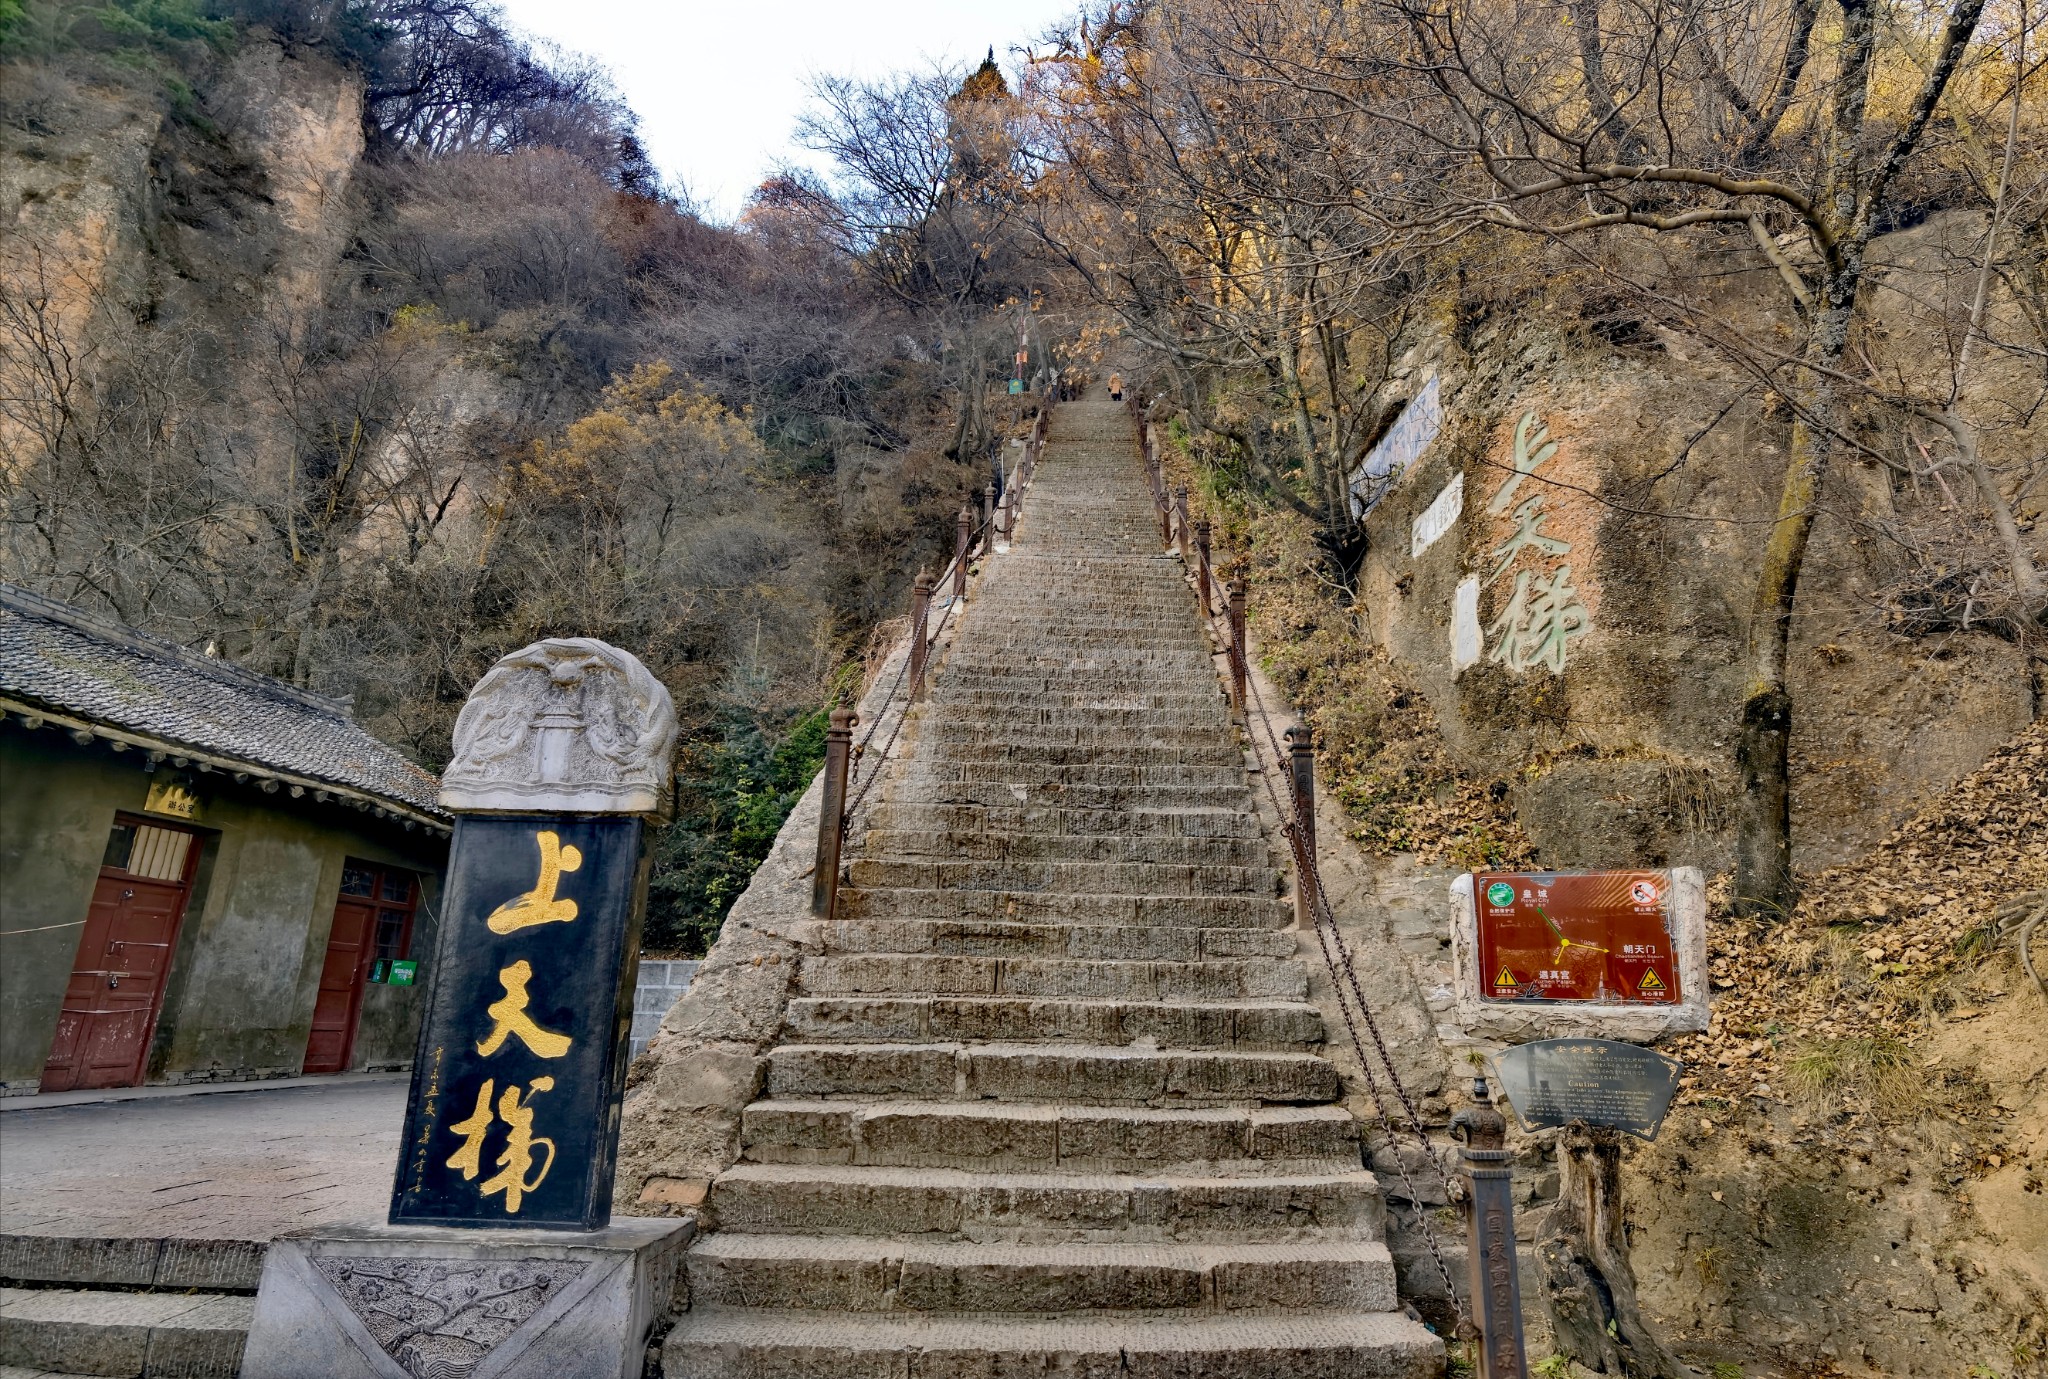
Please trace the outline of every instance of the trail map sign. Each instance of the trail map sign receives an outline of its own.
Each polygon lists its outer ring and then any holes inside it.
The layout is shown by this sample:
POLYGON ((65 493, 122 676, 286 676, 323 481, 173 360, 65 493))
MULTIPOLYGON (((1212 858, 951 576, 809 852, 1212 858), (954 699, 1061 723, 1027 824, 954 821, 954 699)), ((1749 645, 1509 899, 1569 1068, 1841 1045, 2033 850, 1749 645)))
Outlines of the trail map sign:
POLYGON ((1574 1121, 1621 1130, 1647 1140, 1654 1139, 1668 1110, 1683 1064, 1637 1045, 1601 1039, 1555 1039, 1524 1044, 1508 1050, 1493 1059, 1501 1084, 1524 1127, 1531 1130, 1567 1125, 1574 1121))
POLYGON ((1674 1005, 1681 1001, 1680 980, 1669 907, 1671 876, 1662 870, 1572 873, 1480 873, 1473 880, 1481 1000, 1493 1002, 1579 1002, 1674 1005))

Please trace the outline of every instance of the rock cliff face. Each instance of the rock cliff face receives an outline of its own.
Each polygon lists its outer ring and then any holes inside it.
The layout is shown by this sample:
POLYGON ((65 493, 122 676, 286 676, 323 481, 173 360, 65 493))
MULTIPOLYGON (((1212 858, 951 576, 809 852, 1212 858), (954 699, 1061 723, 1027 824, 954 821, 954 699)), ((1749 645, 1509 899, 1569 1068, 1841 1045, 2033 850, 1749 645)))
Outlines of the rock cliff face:
MULTIPOLYGON (((1752 378, 1648 329, 1635 347, 1609 347, 1541 310, 1517 309, 1460 341, 1432 335, 1402 360, 1391 396, 1410 403, 1388 446, 1408 466, 1371 512, 1359 602, 1367 635, 1426 696, 1456 765, 1475 776, 1509 781, 1515 812, 1545 865, 1727 864, 1734 793, 1733 730, 1746 691, 1742 651, 1756 564, 1773 518, 1792 418, 1752 378)), ((1892 530, 1894 477, 1873 458, 1849 456, 1832 472, 1793 630, 1795 864, 1808 871, 1850 859, 2034 719, 2040 697, 2021 648, 1984 630, 1906 637, 1887 616, 1904 557, 1892 530)), ((2038 548, 2048 479, 2037 474, 2015 503, 2038 548)), ((2043 421, 1997 433, 2000 453, 2020 458, 2040 449, 2043 421)), ((1918 325, 1902 307, 1875 324, 1906 354, 1918 325)), ((1989 372, 1977 384, 1985 403, 2023 395, 2023 381, 1989 372)), ((1939 226, 1879 242, 1881 256, 1923 252, 1939 226)))
POLYGON ((4 263, 10 291, 45 283, 54 310, 76 327, 96 308, 125 312, 137 321, 225 338, 283 307, 310 310, 353 228, 348 196, 363 152, 360 81, 322 59, 261 41, 242 45, 186 111, 169 117, 152 89, 108 85, 53 63, 10 69, 22 85, 6 99, 8 119, 0 122, 0 207, 11 242, 4 263))

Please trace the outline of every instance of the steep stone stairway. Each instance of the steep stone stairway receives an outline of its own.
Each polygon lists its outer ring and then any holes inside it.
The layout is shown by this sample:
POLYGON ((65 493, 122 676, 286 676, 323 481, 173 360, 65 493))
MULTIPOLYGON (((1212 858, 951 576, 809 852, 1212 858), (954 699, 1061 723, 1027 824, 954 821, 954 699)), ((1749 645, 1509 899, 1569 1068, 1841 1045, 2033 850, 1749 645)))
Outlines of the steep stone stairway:
POLYGON ((710 1232, 687 1257, 690 1305, 664 1346, 669 1379, 1004 1379, 1013 1376, 1338 1379, 1442 1374, 1442 1344, 1397 1308, 1380 1196, 1329 1061, 1273 863, 1179 562, 1162 554, 1127 415, 1116 404, 1084 401, 1060 408, 1014 549, 992 560, 929 699, 915 714, 915 745, 856 849, 824 955, 807 960, 762 1097, 744 1113, 742 1159, 713 1184, 710 1232))

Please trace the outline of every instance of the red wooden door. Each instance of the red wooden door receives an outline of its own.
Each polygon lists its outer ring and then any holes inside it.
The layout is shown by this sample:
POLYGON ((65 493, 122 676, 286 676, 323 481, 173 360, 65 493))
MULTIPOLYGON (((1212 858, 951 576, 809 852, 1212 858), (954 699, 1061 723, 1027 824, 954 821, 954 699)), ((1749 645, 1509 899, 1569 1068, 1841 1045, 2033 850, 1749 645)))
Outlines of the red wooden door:
POLYGON ((93 896, 41 1084, 45 1092, 138 1084, 160 1009, 174 945, 188 897, 191 871, 197 855, 193 833, 153 824, 119 821, 115 825, 93 896))
POLYGON ((410 939, 412 917, 419 891, 412 873, 350 860, 345 863, 338 901, 322 971, 303 1069, 306 1074, 339 1072, 349 1067, 367 976, 373 958, 404 958, 410 939))
POLYGON ((351 1055, 370 954, 370 939, 376 912, 375 899, 349 895, 346 886, 338 901, 321 975, 303 1069, 306 1074, 344 1071, 351 1055))

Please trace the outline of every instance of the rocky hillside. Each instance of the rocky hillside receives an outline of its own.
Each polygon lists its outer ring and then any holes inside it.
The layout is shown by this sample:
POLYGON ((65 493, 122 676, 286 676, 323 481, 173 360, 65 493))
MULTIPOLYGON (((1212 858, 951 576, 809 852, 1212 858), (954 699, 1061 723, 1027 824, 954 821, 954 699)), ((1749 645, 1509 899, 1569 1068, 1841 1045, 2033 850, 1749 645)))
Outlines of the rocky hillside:
POLYGON ((7 10, 0 32, 0 461, 10 481, 0 576, 354 703, 360 719, 430 768, 440 763, 463 694, 500 654, 547 634, 598 635, 635 650, 669 683, 685 721, 685 820, 666 842, 651 933, 663 946, 700 951, 818 760, 823 707, 843 696, 873 624, 897 612, 916 567, 940 550, 997 437, 947 372, 978 356, 971 340, 934 363, 950 328, 876 282, 829 229, 764 198, 738 227, 709 226, 656 181, 633 136, 632 115, 592 70, 545 59, 502 28, 489 6, 112 5, 35 0, 7 10))

